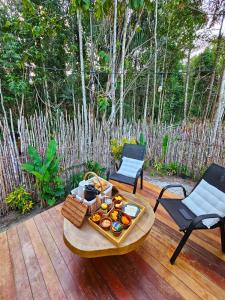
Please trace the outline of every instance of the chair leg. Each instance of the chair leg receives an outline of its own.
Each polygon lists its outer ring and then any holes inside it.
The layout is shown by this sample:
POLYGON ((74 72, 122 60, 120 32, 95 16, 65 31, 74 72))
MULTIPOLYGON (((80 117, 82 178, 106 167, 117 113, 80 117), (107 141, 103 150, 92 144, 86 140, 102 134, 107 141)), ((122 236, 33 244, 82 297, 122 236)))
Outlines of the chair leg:
POLYGON ((223 252, 225 253, 225 224, 223 223, 221 223, 220 226, 221 239, 221 243, 222 251, 223 252))
POLYGON ((136 182, 133 189, 133 194, 135 194, 136 193, 137 183, 138 182, 136 182))
POLYGON ((192 232, 192 230, 187 230, 184 235, 177 247, 172 256, 170 260, 170 263, 173 264, 174 264, 177 257, 178 256, 182 249, 189 237, 192 232))
POLYGON ((143 189, 143 171, 142 169, 141 176, 140 188, 143 189))
POLYGON ((156 203, 153 210, 155 213, 158 207, 159 203, 158 199, 157 198, 156 203))

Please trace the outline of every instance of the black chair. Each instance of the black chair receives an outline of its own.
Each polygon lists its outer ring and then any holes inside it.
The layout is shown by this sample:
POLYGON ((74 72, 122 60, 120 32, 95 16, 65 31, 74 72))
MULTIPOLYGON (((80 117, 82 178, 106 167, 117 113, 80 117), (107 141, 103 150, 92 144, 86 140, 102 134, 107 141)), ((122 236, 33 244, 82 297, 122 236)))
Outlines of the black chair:
MULTIPOLYGON (((108 180, 112 180, 130 185, 134 187, 133 190, 133 195, 134 193, 135 195, 137 186, 138 178, 141 177, 141 182, 140 186, 142 190, 143 187, 143 166, 142 168, 138 170, 137 174, 135 174, 135 178, 126 176, 115 172, 110 175, 110 171, 108 171, 107 178, 108 180)), ((123 148, 122 157, 123 158, 124 157, 130 158, 138 160, 143 161, 145 156, 145 146, 141 145, 131 144, 125 144, 123 148)), ((120 166, 116 165, 116 170, 118 171, 122 163, 122 158, 119 165, 120 166)))
MULTIPOLYGON (((154 209, 155 213, 159 204, 159 203, 163 206, 173 219, 179 227, 179 230, 183 232, 184 235, 174 252, 170 260, 171 264, 174 264, 175 261, 192 232, 193 230, 200 229, 212 229, 220 226, 221 240, 222 252, 225 252, 225 218, 214 212, 200 215, 196 215, 185 205, 181 199, 170 199, 162 198, 163 194, 168 188, 179 187, 183 188, 184 198, 183 200, 188 199, 185 188, 181 185, 174 184, 176 185, 168 185, 162 189, 157 200, 154 209), (216 219, 217 219, 216 223, 209 227, 202 223, 209 222, 205 220, 216 219)), ((207 195, 207 191, 202 188, 202 183, 209 187, 208 198, 206 199, 214 199, 213 201, 214 207, 217 208, 220 201, 224 204, 224 197, 222 200, 221 198, 217 199, 212 192, 214 191, 212 187, 216 188, 220 191, 225 194, 225 168, 220 166, 216 164, 212 164, 206 171, 202 178, 201 178, 192 191, 189 196, 196 194, 199 197, 194 199, 202 199, 202 204, 205 200, 207 195), (195 189, 199 186, 200 187, 196 190, 195 189), (199 185, 201 184, 201 188, 199 185)), ((195 196, 192 196, 192 200, 195 196)), ((189 197, 189 202, 191 197, 189 197)))

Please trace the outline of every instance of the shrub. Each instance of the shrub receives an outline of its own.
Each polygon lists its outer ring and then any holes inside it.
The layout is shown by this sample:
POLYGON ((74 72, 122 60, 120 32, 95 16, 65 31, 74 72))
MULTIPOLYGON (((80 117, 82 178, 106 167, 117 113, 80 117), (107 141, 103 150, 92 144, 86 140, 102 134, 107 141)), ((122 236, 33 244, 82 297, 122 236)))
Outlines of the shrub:
POLYGON ((78 186, 81 180, 82 181, 84 177, 84 172, 78 172, 80 173, 76 173, 71 176, 70 181, 70 186, 73 188, 79 187, 78 186))
POLYGON ((91 160, 89 160, 88 162, 87 160, 86 166, 86 170, 89 172, 93 172, 97 174, 98 176, 103 177, 104 177, 106 170, 106 168, 102 166, 102 165, 95 161, 91 160))
POLYGON ((124 144, 128 143, 129 144, 137 144, 136 140, 133 138, 130 139, 130 140, 125 137, 123 137, 121 141, 122 142, 117 141, 116 139, 112 139, 111 142, 111 149, 114 160, 117 161, 121 159, 122 155, 123 148, 124 144))
POLYGON ((27 192, 23 186, 18 186, 13 192, 9 193, 5 199, 5 201, 8 205, 11 208, 20 210, 18 211, 23 214, 28 212, 32 209, 33 205, 31 194, 27 192))
POLYGON ((57 144, 55 140, 51 140, 48 145, 45 156, 42 160, 42 158, 35 148, 29 145, 28 148, 28 154, 31 160, 30 162, 22 165, 23 170, 35 176, 35 183, 39 198, 41 202, 42 207, 46 206, 47 204, 51 206, 54 205, 57 199, 64 194, 64 188, 62 180, 58 175, 59 171, 59 163, 62 158, 57 158, 57 144))

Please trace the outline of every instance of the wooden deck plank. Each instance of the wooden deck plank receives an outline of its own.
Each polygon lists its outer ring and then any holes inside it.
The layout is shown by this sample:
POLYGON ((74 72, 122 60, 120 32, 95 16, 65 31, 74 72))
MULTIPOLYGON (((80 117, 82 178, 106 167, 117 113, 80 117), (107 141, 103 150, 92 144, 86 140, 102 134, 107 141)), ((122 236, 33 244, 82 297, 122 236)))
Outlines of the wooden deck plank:
POLYGON ((19 239, 16 227, 15 227, 8 229, 7 234, 10 251, 11 261, 12 259, 13 270, 15 281, 17 299, 20 300, 28 300, 33 299, 32 293, 26 268, 23 256, 19 239))
MULTIPOLYGON (((109 288, 107 284, 101 276, 95 269, 88 259, 84 259, 77 256, 73 254, 73 259, 69 261, 68 266, 70 270, 71 274, 76 275, 76 281, 82 288, 87 297, 92 297, 102 299, 112 299, 112 293, 109 288), (95 289, 92 289, 94 285, 95 289)), ((59 211, 53 209, 48 211, 50 217, 55 223, 58 228, 57 230, 58 234, 54 236, 57 239, 62 238, 63 232, 63 218, 59 211)))
MULTIPOLYGON (((189 256, 187 260, 182 259, 182 260, 177 261, 176 266, 179 268, 189 276, 191 273, 191 278, 195 280, 195 282, 199 284, 201 286, 207 291, 211 294, 219 299, 220 295, 223 294, 224 289, 215 284, 212 280, 210 280, 202 270, 198 270, 192 267, 190 263, 190 258, 189 256)), ((153 238, 154 236, 154 245, 157 249, 158 251, 167 252, 170 258, 172 251, 170 251, 172 244, 175 248, 177 244, 178 243, 174 243, 171 235, 168 236, 167 233, 166 234, 162 233, 162 230, 160 230, 160 241, 159 238, 159 234, 153 227, 152 234, 153 238), (166 242, 166 238, 168 237, 169 243, 168 245, 166 242)), ((191 253, 193 253, 192 250, 191 253)))
POLYGON ((31 287, 33 298, 38 300, 42 299, 45 300, 50 299, 42 274, 37 258, 35 254, 29 234, 26 228, 24 223, 20 223, 17 227, 23 255, 31 287))
MULTIPOLYGON (((157 211, 155 223, 151 232, 142 246, 135 252, 117 257, 106 257, 91 259, 83 259, 73 254, 65 245, 63 239, 63 218, 61 214, 61 204, 5 232, 0 234, 0 299, 41 299, 123 299, 163 299, 225 299, 225 256, 220 249, 220 237, 218 229, 194 232, 178 257, 175 265, 171 265, 169 260, 182 235, 171 218, 160 205, 157 211)), ((145 198, 153 206, 161 188, 144 181, 144 190, 137 189, 137 194, 145 198)), ((118 187, 132 192, 131 187, 119 183, 118 187)), ((174 197, 173 193, 167 192, 165 197, 174 197)))
POLYGON ((138 249, 137 253, 150 265, 152 269, 154 269, 160 276, 162 278, 175 290, 180 294, 183 298, 188 299, 198 300, 201 299, 198 295, 193 292, 191 288, 184 283, 177 277, 175 273, 168 269, 155 258, 152 256, 151 252, 147 251, 146 250, 145 245, 147 242, 146 240, 145 243, 138 249))
POLYGON ((64 259, 57 246, 47 227, 47 225, 44 221, 42 217, 42 214, 38 214, 40 215, 35 216, 34 220, 37 227, 40 235, 45 246, 52 263, 65 293, 67 298, 70 299, 81 299, 83 296, 79 286, 77 286, 64 260, 64 259))
POLYGON ((7 236, 6 232, 4 232, 0 234, 0 299, 3 300, 11 300, 16 299, 16 294, 15 285, 12 266, 7 238, 7 236))
POLYGON ((44 280, 47 287, 48 292, 51 299, 63 300, 66 299, 66 296, 59 281, 58 277, 52 264, 45 247, 43 243, 40 235, 36 226, 33 218, 25 222, 25 225, 29 233, 34 250, 37 257, 38 262, 43 275, 44 280))

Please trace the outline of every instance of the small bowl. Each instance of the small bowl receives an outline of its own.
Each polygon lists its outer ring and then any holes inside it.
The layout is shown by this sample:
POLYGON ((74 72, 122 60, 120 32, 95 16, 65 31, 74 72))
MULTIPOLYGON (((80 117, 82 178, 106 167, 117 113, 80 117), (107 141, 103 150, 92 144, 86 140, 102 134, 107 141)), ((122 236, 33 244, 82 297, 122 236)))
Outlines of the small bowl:
POLYGON ((117 219, 116 220, 112 218, 112 213, 116 211, 118 214, 120 212, 120 210, 116 209, 114 209, 110 211, 109 217, 114 221, 118 221, 118 215, 117 213, 117 219))
POLYGON ((100 211, 93 213, 90 218, 94 223, 99 224, 102 217, 102 212, 100 211), (99 216, 99 219, 94 220, 93 217, 93 216, 97 215, 99 216))
POLYGON ((123 226, 124 229, 126 229, 130 226, 132 222, 132 218, 128 215, 124 213, 123 212, 122 217, 120 221, 123 226), (129 222, 128 224, 124 224, 123 221, 123 217, 127 219, 129 222))
POLYGON ((117 237, 121 235, 123 228, 123 226, 120 222, 116 221, 114 222, 112 222, 111 231, 115 237, 116 235, 117 237), (120 231, 118 231, 114 228, 113 224, 115 224, 116 223, 122 227, 120 231))
POLYGON ((114 205, 115 209, 120 209, 121 210, 123 206, 124 205, 122 200, 114 200, 114 205))
POLYGON ((100 226, 105 230, 109 230, 112 224, 112 222, 110 218, 108 217, 103 217, 100 221, 100 226), (108 222, 107 221, 108 225, 106 226, 104 226, 104 224, 107 220, 108 222))

